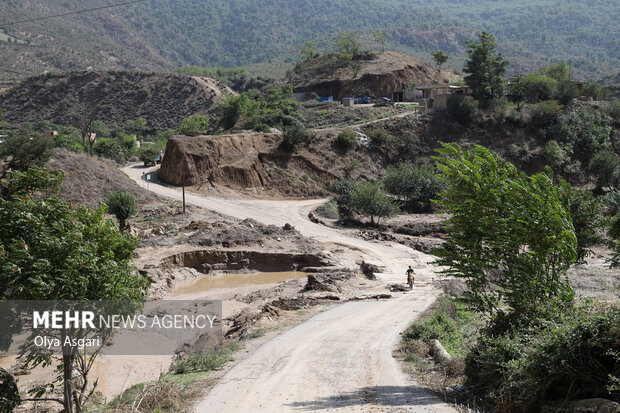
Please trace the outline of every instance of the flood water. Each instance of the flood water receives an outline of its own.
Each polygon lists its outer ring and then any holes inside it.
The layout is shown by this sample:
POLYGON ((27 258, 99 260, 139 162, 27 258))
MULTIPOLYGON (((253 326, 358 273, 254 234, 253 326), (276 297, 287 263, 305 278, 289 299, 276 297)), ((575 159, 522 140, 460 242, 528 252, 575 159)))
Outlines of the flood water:
POLYGON ((274 284, 285 280, 305 278, 307 274, 303 272, 290 271, 288 272, 266 272, 247 274, 206 275, 198 278, 185 280, 174 286, 172 290, 173 295, 177 295, 201 292, 218 289, 223 289, 254 285, 274 284))

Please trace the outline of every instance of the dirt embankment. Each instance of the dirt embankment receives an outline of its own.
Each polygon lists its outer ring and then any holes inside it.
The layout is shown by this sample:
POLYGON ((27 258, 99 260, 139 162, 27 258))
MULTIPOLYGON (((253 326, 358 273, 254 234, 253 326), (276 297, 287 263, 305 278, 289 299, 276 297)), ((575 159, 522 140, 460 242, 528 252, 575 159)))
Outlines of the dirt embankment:
POLYGON ((287 153, 278 149, 282 139, 281 134, 249 134, 245 135, 229 135, 188 137, 176 136, 169 140, 166 149, 166 154, 158 176, 164 181, 176 185, 181 185, 196 186, 200 189, 217 188, 225 188, 252 194, 264 192, 304 196, 321 196, 325 194, 324 187, 336 179, 336 175, 320 166, 304 153, 287 153))
POLYGON ((109 194, 118 191, 125 191, 131 193, 140 205, 151 204, 162 204, 161 200, 151 192, 139 186, 119 169, 98 158, 72 152, 65 149, 58 149, 47 165, 49 168, 64 171, 65 177, 58 196, 62 199, 75 205, 84 205, 90 207, 97 207, 102 200, 109 194))
POLYGON ((392 92, 407 89, 413 82, 417 85, 428 84, 445 84, 460 77, 453 72, 444 70, 439 70, 426 61, 390 51, 381 53, 365 52, 353 59, 361 66, 356 73, 348 66, 339 65, 337 55, 329 54, 312 59, 298 67, 291 74, 289 81, 296 92, 316 93, 322 96, 333 96, 338 100, 347 95, 368 95, 377 97, 390 96, 392 92))
POLYGON ((81 114, 87 109, 95 111, 95 119, 101 120, 110 125, 116 123, 121 125, 128 120, 145 117, 150 130, 174 129, 181 120, 192 115, 208 113, 224 91, 232 92, 227 87, 213 79, 193 77, 177 74, 113 71, 105 72, 83 71, 56 75, 48 74, 29 78, 0 95, 0 106, 4 112, 4 120, 12 123, 35 122, 44 120, 63 125, 78 125, 81 114))

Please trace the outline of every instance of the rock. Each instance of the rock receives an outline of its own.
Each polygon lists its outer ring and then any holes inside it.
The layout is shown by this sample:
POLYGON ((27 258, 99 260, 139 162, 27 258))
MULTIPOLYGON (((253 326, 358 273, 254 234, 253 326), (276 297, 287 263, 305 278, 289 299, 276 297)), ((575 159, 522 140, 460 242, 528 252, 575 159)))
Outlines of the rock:
POLYGON ((372 279, 376 279, 375 275, 373 274, 378 273, 382 273, 382 268, 384 268, 379 265, 371 263, 364 261, 362 261, 361 265, 360 263, 360 268, 362 272, 367 278, 372 279))
POLYGON ((392 284, 388 287, 391 292, 403 292, 408 291, 410 290, 408 285, 402 284, 392 284))
POLYGON ((337 285, 335 281, 328 278, 324 275, 320 274, 309 274, 307 277, 307 283, 305 287, 305 291, 322 291, 337 292, 341 292, 341 289, 339 285, 337 285))
POLYGON ((429 343, 432 355, 436 363, 442 365, 448 363, 453 359, 450 355, 441 344, 438 339, 431 339, 429 343))
POLYGON ((283 230, 288 231, 293 231, 295 230, 294 226, 290 225, 292 224, 286 223, 285 224, 283 227, 283 230))

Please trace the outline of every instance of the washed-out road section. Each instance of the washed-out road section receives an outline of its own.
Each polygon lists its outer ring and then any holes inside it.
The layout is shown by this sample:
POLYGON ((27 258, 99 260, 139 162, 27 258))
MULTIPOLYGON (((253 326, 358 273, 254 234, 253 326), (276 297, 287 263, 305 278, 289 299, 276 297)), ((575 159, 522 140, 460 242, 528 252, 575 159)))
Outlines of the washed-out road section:
MULTIPOLYGON (((312 223, 307 217, 308 212, 326 200, 268 200, 224 199, 186 192, 186 203, 240 219, 250 218, 268 225, 283 226, 286 222, 292 225, 303 235, 323 243, 332 251, 342 247, 355 253, 341 256, 343 264, 353 266, 360 256, 365 260, 385 267, 385 272, 376 275, 384 284, 405 282, 405 269, 411 264, 416 271, 416 285, 412 291, 405 294, 396 294, 392 299, 349 302, 321 313, 273 338, 234 366, 196 406, 194 411, 208 413, 283 412, 455 412, 451 406, 416 385, 403 371, 392 353, 396 349, 401 334, 414 319, 432 303, 438 293, 431 285, 431 278, 437 276, 432 257, 399 244, 379 244, 350 237, 335 229, 312 223)), ((151 182, 148 186, 150 191, 179 201, 182 196, 180 189, 151 182)), ((141 173, 154 170, 134 165, 122 169, 141 186, 147 187, 141 173)))

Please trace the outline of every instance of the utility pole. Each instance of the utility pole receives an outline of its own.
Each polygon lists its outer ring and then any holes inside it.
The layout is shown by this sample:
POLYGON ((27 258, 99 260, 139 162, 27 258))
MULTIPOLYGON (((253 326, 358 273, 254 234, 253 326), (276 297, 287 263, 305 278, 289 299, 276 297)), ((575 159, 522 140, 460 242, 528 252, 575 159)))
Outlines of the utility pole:
POLYGON ((186 211, 185 192, 185 182, 184 177, 185 173, 184 172, 184 167, 182 170, 182 193, 183 211, 184 215, 186 211))

